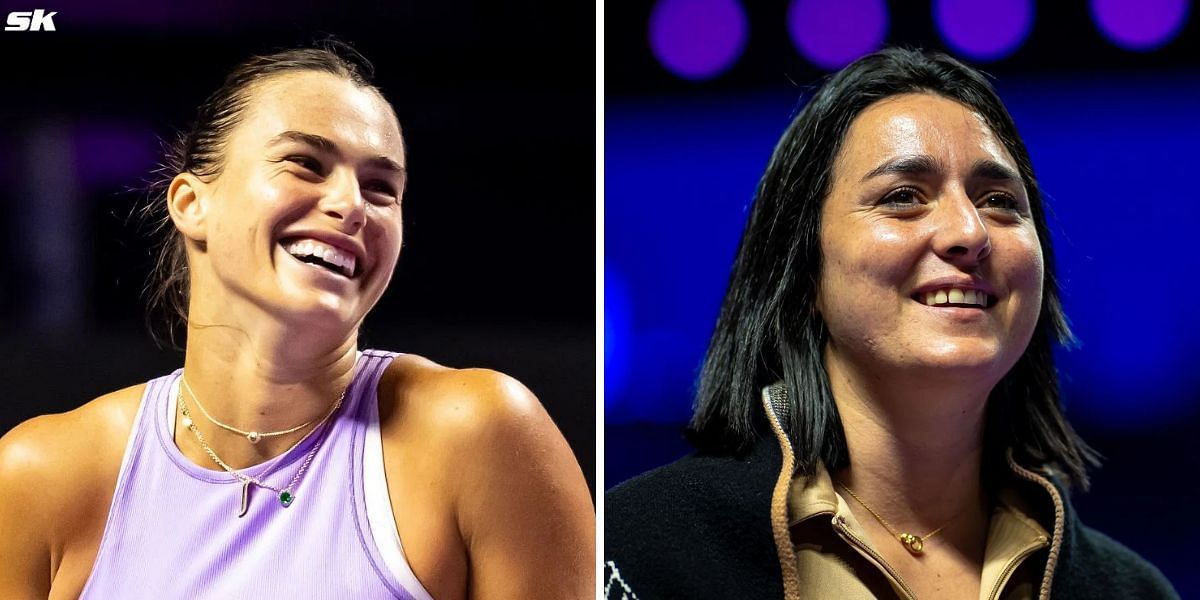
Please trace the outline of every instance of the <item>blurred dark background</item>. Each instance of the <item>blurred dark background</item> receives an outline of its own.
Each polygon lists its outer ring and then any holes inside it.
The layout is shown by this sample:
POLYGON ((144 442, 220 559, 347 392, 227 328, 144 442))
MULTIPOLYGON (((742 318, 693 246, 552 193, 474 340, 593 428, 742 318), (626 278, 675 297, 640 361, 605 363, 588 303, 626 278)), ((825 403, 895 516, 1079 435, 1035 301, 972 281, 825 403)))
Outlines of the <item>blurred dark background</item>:
POLYGON ((1058 354, 1067 414, 1084 438, 1108 458, 1094 474, 1092 491, 1073 497, 1083 521, 1128 545, 1162 569, 1184 597, 1200 596, 1195 540, 1200 526, 1191 516, 1200 496, 1196 475, 1200 464, 1200 371, 1193 366, 1200 313, 1188 306, 1200 293, 1195 261, 1194 140, 1200 136, 1200 23, 1190 0, 1092 0, 1087 2, 818 0, 641 0, 605 5, 605 271, 604 276, 605 488, 689 452, 680 432, 690 415, 697 372, 720 304, 748 205, 775 143, 808 92, 827 74, 886 44, 945 51, 990 73, 1030 149, 1048 207, 1066 309, 1082 345, 1058 354))
POLYGON ((235 64, 253 54, 306 43, 330 33, 352 44, 375 64, 378 84, 394 105, 405 130, 409 152, 409 185, 405 199, 405 244, 392 286, 364 325, 361 345, 420 354, 447 365, 488 367, 516 376, 537 394, 568 439, 594 490, 596 388, 595 296, 595 9, 587 4, 540 1, 373 2, 359 1, 166 2, 65 0, 29 4, 0 0, 1 11, 53 10, 56 31, 0 31, 0 124, 0 360, 0 434, 33 415, 71 409, 98 395, 169 372, 183 363, 181 353, 155 347, 144 325, 142 291, 152 264, 147 242, 130 214, 145 195, 138 191, 159 159, 160 141, 188 123, 195 108, 235 64))

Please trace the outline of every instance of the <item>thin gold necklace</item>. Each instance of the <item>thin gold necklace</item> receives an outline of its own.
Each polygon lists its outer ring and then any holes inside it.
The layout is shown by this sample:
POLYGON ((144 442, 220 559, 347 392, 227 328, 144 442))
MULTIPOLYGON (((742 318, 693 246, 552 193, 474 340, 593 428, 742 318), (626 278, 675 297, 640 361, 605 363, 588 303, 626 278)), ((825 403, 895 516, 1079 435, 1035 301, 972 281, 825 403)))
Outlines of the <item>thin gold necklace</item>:
POLYGON ((290 434, 300 430, 314 422, 311 419, 297 426, 283 430, 268 432, 246 431, 221 422, 214 417, 206 410, 198 397, 187 382, 185 377, 181 375, 180 379, 183 387, 193 399, 205 418, 215 425, 221 428, 244 437, 252 444, 256 444, 263 438, 280 436, 290 434))
POLYGON ((915 535, 905 532, 900 532, 895 529, 880 515, 870 507, 856 494, 843 484, 839 483, 837 485, 847 492, 861 505, 892 535, 896 537, 914 557, 923 554, 924 542, 944 529, 949 523, 944 524, 936 529, 922 536, 915 535))
MULTIPOLYGON (((235 477, 242 485, 238 517, 244 517, 249 509, 249 488, 251 484, 275 492, 281 505, 286 508, 292 504, 295 499, 294 489, 309 466, 313 458, 323 442, 323 438, 318 440, 307 454, 298 471, 283 489, 269 485, 257 478, 248 476, 233 468, 220 458, 210 446, 193 421, 181 388, 176 396, 182 416, 182 424, 191 431, 207 455, 224 470, 235 477)), ((286 450, 281 455, 289 453, 322 427, 325 423, 339 408, 347 390, 343 390, 332 407, 321 419, 316 426, 286 450)))

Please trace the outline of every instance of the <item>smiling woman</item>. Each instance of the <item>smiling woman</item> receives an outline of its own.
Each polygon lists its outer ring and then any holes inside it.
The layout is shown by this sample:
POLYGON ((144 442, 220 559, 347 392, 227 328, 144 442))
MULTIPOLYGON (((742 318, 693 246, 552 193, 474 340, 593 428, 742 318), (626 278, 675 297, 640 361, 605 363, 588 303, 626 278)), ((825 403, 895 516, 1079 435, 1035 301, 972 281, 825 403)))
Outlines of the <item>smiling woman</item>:
MULTIPOLYGON (((1030 344, 1042 299, 1043 258, 1027 195, 1012 158, 984 120, 959 102, 925 92, 887 97, 862 111, 848 130, 821 220, 823 269, 815 306, 830 333, 824 362, 832 381, 878 381, 868 373, 842 374, 859 363, 871 369, 898 368, 919 375, 920 369, 933 369, 939 380, 959 376, 987 387, 986 381, 999 380, 1030 344)), ((985 397, 991 389, 979 389, 972 394, 985 397)))
POLYGON ((1085 489, 1094 454, 1066 422, 1060 406, 1051 344, 1071 341, 1054 274, 1052 249, 1034 169, 1011 117, 983 75, 945 55, 890 49, 860 58, 824 83, 784 133, 759 184, 703 370, 690 433, 699 452, 613 488, 606 496, 606 590, 609 598, 1011 598, 1177 597, 1162 573, 1123 546, 1079 523, 1069 501, 1069 488, 1085 489))
POLYGON ((187 330, 184 368, 151 381, 107 394, 70 413, 34 418, 0 438, 0 597, 569 598, 592 595, 594 522, 588 488, 570 449, 535 397, 521 383, 493 371, 448 369, 416 356, 358 348, 358 327, 388 286, 400 252, 407 162, 401 128, 388 101, 369 83, 370 65, 346 46, 331 44, 252 58, 238 67, 199 109, 193 127, 171 147, 161 187, 149 210, 161 215, 165 238, 152 303, 174 315, 187 330))

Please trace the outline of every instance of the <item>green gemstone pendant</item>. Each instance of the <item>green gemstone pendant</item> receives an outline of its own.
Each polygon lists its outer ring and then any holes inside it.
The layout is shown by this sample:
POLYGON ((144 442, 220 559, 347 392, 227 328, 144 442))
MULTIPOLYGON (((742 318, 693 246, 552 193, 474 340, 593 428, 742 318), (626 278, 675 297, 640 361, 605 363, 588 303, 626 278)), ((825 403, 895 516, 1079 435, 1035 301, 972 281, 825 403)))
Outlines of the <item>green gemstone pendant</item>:
POLYGON ((279 494, 279 499, 282 506, 287 507, 292 503, 295 497, 290 491, 285 490, 279 494))

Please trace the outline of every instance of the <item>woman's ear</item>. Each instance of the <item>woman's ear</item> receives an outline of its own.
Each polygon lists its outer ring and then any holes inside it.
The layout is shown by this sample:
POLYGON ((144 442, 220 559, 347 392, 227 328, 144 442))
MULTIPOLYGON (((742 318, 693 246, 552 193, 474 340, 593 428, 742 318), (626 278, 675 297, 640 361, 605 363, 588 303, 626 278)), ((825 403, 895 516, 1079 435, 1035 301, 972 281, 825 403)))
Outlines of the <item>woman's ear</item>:
POLYGON ((209 186, 190 173, 182 173, 175 176, 169 185, 166 195, 167 205, 171 220, 186 239, 202 243, 206 241, 207 235, 206 218, 209 186))

